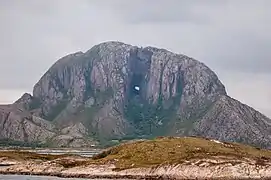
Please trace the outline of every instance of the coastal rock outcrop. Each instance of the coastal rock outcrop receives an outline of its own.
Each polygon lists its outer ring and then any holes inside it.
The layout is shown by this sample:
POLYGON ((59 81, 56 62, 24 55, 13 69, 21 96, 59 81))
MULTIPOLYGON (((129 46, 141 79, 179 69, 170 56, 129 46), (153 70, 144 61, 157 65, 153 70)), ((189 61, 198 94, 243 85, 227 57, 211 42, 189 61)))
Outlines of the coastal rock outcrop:
POLYGON ((271 151, 235 143, 221 142, 213 139, 185 137, 184 138, 160 137, 153 140, 135 141, 112 147, 101 152, 93 156, 92 158, 69 155, 48 155, 32 153, 26 151, 5 151, 0 152, 0 165, 6 165, 0 169, 0 174, 24 174, 53 176, 98 179, 200 179, 211 179, 215 180, 226 179, 257 179, 262 180, 271 178, 271 151))
POLYGON ((9 139, 17 141, 30 142, 40 142, 44 143, 48 140, 47 139, 52 137, 56 134, 53 131, 54 127, 52 124, 47 121, 42 119, 39 117, 34 116, 27 112, 23 110, 10 106, 0 106, 0 128, 1 126, 0 137, 3 139, 9 139))

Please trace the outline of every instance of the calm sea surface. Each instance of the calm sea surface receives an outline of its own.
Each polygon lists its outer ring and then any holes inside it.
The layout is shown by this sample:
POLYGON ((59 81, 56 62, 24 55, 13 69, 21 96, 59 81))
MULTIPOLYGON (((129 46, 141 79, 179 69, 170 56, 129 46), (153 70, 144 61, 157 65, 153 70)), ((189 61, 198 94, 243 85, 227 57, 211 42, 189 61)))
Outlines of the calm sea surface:
MULTIPOLYGON (((71 154, 78 155, 86 157, 91 157, 96 154, 102 151, 101 149, 94 149, 80 150, 76 149, 78 150, 70 149, 36 149, 32 150, 22 150, 20 151, 34 152, 40 154, 49 154, 56 155, 67 154, 71 154)), ((4 151, 6 150, 2 150, 0 151, 4 151)), ((8 149, 7 151, 9 151, 8 149)))

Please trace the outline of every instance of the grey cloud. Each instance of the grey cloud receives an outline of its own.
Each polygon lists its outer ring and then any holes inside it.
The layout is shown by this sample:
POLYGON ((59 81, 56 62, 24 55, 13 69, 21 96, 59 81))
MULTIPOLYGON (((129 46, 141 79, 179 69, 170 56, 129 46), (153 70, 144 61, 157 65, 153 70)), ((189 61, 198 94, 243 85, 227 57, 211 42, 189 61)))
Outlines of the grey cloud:
MULTIPOLYGON (((100 28, 91 27, 96 20, 96 13, 95 6, 90 7, 87 1, 81 1, 81 3, 75 3, 75 1, 45 1, 38 1, 30 0, 26 2, 12 0, 10 1, 0 1, 0 21, 1 25, 0 32, 0 61, 2 62, 0 68, 0 82, 2 87, 9 88, 27 88, 33 85, 46 70, 59 58, 65 55, 86 48, 83 46, 89 46, 89 48, 93 45, 93 41, 88 45, 85 40, 87 36, 92 37, 100 28)), ((97 22, 95 26, 102 28, 102 23, 97 22)), ((103 20, 102 14, 98 19, 103 20)))
POLYGON ((243 72, 262 73, 271 73, 270 69, 271 65, 271 54, 269 53, 271 45, 271 39, 268 38, 264 39, 260 39, 252 35, 246 36, 240 35, 234 39, 224 39, 223 44, 225 48, 217 48, 217 51, 211 59, 217 64, 225 69, 239 71, 243 72), (225 54, 222 57, 221 54, 225 54))
POLYGON ((204 17, 205 15, 200 12, 196 12, 198 6, 204 8, 205 3, 211 3, 210 5, 214 6, 217 5, 217 1, 201 1, 197 0, 193 1, 183 0, 170 0, 166 1, 162 0, 150 0, 148 1, 141 0, 137 1, 118 1, 114 4, 112 4, 114 8, 119 15, 125 22, 134 24, 159 23, 205 23, 208 19, 204 17))
POLYGON ((271 100, 271 84, 270 80, 271 78, 271 74, 266 73, 262 73, 254 74, 256 73, 239 72, 229 73, 220 71, 219 74, 221 81, 227 85, 226 87, 227 91, 232 97, 237 99, 243 103, 253 107, 257 110, 261 112, 270 117, 271 117, 271 108, 270 104, 271 100))
POLYGON ((135 1, 121 0, 77 0, 52 0, 42 1, 30 0, 26 1, 14 0, 0 1, 0 21, 1 25, 0 32, 0 90, 7 89, 0 92, 0 102, 1 100, 1 92, 15 92, 25 89, 31 89, 34 84, 55 61, 65 55, 78 51, 85 51, 98 43, 109 40, 117 40, 140 46, 155 46, 164 48, 178 53, 182 53, 204 62, 216 72, 234 97, 244 99, 255 107, 263 109, 261 101, 254 98, 249 98, 250 94, 243 98, 241 89, 239 92, 236 85, 241 83, 234 78, 240 76, 240 73, 244 73, 242 86, 252 91, 250 81, 253 77, 253 81, 258 82, 265 78, 265 82, 258 83, 258 88, 271 93, 271 85, 267 82, 270 75, 271 62, 270 58, 271 36, 271 10, 271 1, 267 0, 192 0, 139 0, 135 1), (264 76, 257 76, 264 73, 264 76))
POLYGON ((271 29, 271 13, 269 9, 271 5, 271 1, 265 0, 253 1, 255 0, 241 0, 237 1, 233 0, 223 1, 209 0, 203 1, 197 0, 193 1, 183 0, 171 0, 165 1, 161 0, 151 1, 119 1, 113 7, 115 11, 125 22, 148 28, 148 25, 153 25, 153 31, 159 31, 167 37, 171 42, 168 47, 173 46, 176 51, 181 51, 187 48, 178 50, 176 47, 181 46, 186 42, 189 47, 189 38, 196 48, 201 45, 200 49, 194 49, 190 55, 198 57, 211 64, 216 67, 230 70, 252 72, 269 72, 269 68, 271 64, 269 50, 271 39, 271 34, 269 33, 271 29), (171 28, 176 28, 176 33, 171 33, 171 28), (159 27, 165 26, 170 28, 160 30, 159 27), (182 30, 189 28, 189 31, 182 30), (181 41, 184 39, 188 41, 181 41))
POLYGON ((122 0, 110 1, 87 1, 57 0, 39 1, 31 0, 24 2, 17 0, 1 1, 0 21, 2 25, 0 31, 1 42, 0 47, 0 59, 6 63, 0 67, 0 71, 4 74, 11 74, 7 77, 0 76, 1 84, 7 87, 28 87, 34 84, 52 63, 62 56, 80 50, 85 51, 101 41, 112 40, 118 40, 137 45, 149 45, 160 46, 177 52, 186 54, 204 62, 209 66, 219 69, 226 69, 240 71, 256 72, 269 71, 270 63, 269 46, 270 48, 270 13, 268 7, 271 1, 248 1, 241 0, 237 1, 231 0, 226 1, 208 0, 203 1, 199 0, 152 0, 126 1, 122 0), (23 71, 27 71, 22 78, 17 76, 23 71))

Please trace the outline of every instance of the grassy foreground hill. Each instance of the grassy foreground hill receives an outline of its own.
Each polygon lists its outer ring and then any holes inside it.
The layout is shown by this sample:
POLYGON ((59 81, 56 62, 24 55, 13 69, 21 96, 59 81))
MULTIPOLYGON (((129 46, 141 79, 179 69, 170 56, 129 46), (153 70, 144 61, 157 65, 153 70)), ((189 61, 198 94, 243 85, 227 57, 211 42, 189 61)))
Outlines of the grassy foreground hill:
POLYGON ((118 168, 122 169, 140 167, 149 167, 155 165, 180 164, 185 163, 191 160, 196 159, 211 159, 215 157, 226 157, 229 159, 243 160, 248 159, 252 159, 261 164, 268 161, 271 162, 271 151, 257 148, 241 144, 235 143, 229 143, 216 141, 203 138, 191 137, 178 138, 170 137, 162 137, 152 140, 147 140, 130 143, 121 144, 121 145, 110 148, 99 154, 93 157, 94 160, 104 162, 115 161, 118 168))

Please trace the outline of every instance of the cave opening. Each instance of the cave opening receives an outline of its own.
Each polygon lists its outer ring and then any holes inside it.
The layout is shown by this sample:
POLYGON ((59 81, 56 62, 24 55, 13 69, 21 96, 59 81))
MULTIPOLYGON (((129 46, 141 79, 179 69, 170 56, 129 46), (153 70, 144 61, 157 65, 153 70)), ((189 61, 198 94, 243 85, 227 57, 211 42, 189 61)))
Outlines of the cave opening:
POLYGON ((135 96, 139 96, 141 95, 142 87, 143 75, 141 74, 134 74, 131 79, 130 85, 129 90, 130 88, 130 98, 134 97, 135 96))
POLYGON ((134 89, 137 91, 141 90, 140 89, 140 87, 136 85, 135 84, 134 89))

